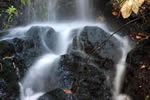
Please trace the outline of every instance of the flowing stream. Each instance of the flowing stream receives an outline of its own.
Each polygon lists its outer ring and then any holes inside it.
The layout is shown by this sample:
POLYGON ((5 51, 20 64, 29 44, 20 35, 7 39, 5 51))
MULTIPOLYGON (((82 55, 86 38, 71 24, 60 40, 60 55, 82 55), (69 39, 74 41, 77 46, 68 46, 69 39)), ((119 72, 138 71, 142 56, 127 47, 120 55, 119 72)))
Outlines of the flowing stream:
MULTIPOLYGON (((49 51, 42 55, 35 61, 26 74, 24 78, 20 83, 19 81, 20 89, 20 96, 21 100, 38 100, 38 98, 48 91, 52 90, 55 86, 55 82, 50 84, 52 88, 47 89, 46 85, 44 83, 46 77, 46 79, 50 77, 51 75, 50 80, 57 80, 57 77, 51 73, 46 73, 46 72, 51 70, 55 71, 53 68, 55 65, 59 60, 60 56, 67 53, 67 49, 70 43, 72 43, 72 37, 70 37, 71 34, 74 29, 81 29, 85 26, 96 26, 101 28, 108 32, 109 31, 105 25, 105 23, 98 23, 86 21, 89 20, 92 16, 90 15, 92 15, 91 11, 92 11, 90 0, 77 0, 75 1, 76 11, 78 18, 77 17, 78 20, 68 23, 58 23, 57 20, 57 7, 59 7, 59 5, 57 5, 59 0, 28 0, 27 15, 27 20, 29 21, 33 21, 28 25, 23 27, 19 27, 14 29, 9 30, 9 34, 3 37, 1 40, 6 40, 11 39, 16 37, 20 38, 24 38, 26 36, 26 32, 32 28, 34 26, 45 27, 49 27, 55 29, 56 32, 58 37, 58 40, 52 42, 56 42, 55 52, 45 44, 44 40, 44 36, 43 36, 47 31, 43 32, 41 38, 42 42, 43 40, 42 44, 47 51, 49 51), (43 22, 45 23, 40 23, 43 22)), ((119 36, 120 35, 114 35, 116 39, 118 39, 122 45, 120 48, 122 52, 122 56, 118 62, 116 66, 117 72, 116 70, 116 75, 114 83, 114 100, 125 100, 120 94, 120 90, 122 81, 124 76, 125 66, 125 62, 127 55, 128 51, 131 49, 128 40, 119 36)))

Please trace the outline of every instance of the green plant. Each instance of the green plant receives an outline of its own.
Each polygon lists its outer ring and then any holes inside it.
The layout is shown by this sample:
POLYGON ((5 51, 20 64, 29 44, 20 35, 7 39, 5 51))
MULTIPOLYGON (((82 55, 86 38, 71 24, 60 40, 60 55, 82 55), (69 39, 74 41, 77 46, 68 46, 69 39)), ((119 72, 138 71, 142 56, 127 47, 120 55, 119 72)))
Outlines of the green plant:
POLYGON ((13 15, 17 16, 17 10, 18 9, 14 8, 14 6, 9 7, 7 10, 6 8, 6 13, 9 15, 8 20, 8 22, 5 26, 5 28, 8 28, 11 20, 12 16, 15 16, 13 15))
POLYGON ((17 15, 17 11, 16 13, 17 9, 15 8, 13 7, 15 6, 13 6, 9 7, 6 11, 6 13, 10 16, 17 15))

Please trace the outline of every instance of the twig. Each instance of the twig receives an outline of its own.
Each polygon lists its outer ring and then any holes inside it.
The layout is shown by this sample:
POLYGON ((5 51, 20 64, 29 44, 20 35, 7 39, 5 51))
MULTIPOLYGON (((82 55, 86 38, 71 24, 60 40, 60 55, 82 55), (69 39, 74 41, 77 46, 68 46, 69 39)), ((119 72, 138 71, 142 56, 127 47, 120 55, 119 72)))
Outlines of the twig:
MULTIPOLYGON (((104 47, 108 40, 110 40, 110 38, 114 36, 114 34, 118 33, 120 30, 129 24, 130 24, 136 21, 141 19, 142 18, 144 17, 142 16, 139 17, 130 21, 123 25, 117 30, 111 34, 108 38, 99 44, 95 49, 91 51, 91 54, 95 53, 98 49, 100 49, 104 47)), ((150 13, 149 13, 143 16, 145 16, 146 17, 150 15, 150 13)))

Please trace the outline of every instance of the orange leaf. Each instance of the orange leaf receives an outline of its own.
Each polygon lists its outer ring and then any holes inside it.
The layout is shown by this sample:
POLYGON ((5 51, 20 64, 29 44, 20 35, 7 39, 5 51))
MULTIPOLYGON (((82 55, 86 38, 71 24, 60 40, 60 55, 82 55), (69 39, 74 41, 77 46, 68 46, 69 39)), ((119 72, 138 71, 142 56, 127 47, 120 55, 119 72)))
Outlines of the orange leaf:
POLYGON ((64 90, 64 92, 68 94, 72 94, 72 91, 70 90, 64 90))
POLYGON ((112 12, 112 15, 117 16, 118 14, 118 12, 112 12))

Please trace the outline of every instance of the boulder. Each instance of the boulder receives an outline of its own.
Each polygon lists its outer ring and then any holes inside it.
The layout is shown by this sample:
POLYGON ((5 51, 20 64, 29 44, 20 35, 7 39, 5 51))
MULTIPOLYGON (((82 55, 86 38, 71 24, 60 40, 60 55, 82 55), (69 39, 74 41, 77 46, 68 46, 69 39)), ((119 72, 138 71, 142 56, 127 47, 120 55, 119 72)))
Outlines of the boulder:
POLYGON ((86 28, 85 26, 81 32, 79 37, 75 37, 73 41, 73 45, 72 48, 74 49, 78 49, 83 51, 89 55, 90 56, 101 56, 101 57, 110 59, 114 61, 115 62, 119 60, 121 56, 120 46, 120 42, 114 37, 113 37, 109 40, 107 41, 103 47, 99 49, 94 51, 94 49, 98 47, 101 43, 107 39, 110 35, 109 33, 98 27, 94 27, 86 26, 86 28), (116 54, 117 52, 117 56, 116 54))
POLYGON ((33 27, 25 33, 25 37, 23 39, 21 38, 16 38, 9 40, 2 40, 0 41, 0 45, 1 49, 0 50, 0 96, 2 100, 16 100, 17 97, 18 99, 19 93, 19 87, 18 82, 21 81, 25 74, 25 73, 33 63, 35 59, 41 55, 41 53, 45 53, 47 51, 42 44, 44 40, 46 44, 50 44, 48 40, 55 37, 55 33, 53 36, 54 31, 52 28, 42 27, 33 27), (42 38, 42 34, 46 35, 42 38))
POLYGON ((19 82, 24 75, 26 67, 22 58, 16 54, 15 47, 10 42, 6 41, 0 41, 1 48, 0 51, 0 56, 1 54, 0 59, 0 96, 2 100, 16 100, 16 98, 17 98, 19 94, 19 91, 18 80, 19 82))
POLYGON ((150 56, 150 39, 146 39, 148 40, 145 40, 136 45, 136 46, 133 50, 129 52, 127 59, 127 65, 128 63, 127 68, 126 77, 124 82, 124 86, 123 87, 122 92, 127 94, 134 100, 150 100, 150 76, 149 78, 150 74, 150 60, 149 62, 150 56))
MULTIPOLYGON (((88 27, 83 28, 79 36, 74 37, 72 45, 70 45, 68 50, 68 54, 63 55, 60 60, 60 67, 65 71, 70 72, 70 74, 72 78, 70 79, 69 77, 69 81, 71 86, 72 87, 66 88, 71 90, 73 94, 77 99, 78 100, 101 100, 99 99, 106 100, 112 100, 112 92, 113 81, 115 73, 115 65, 116 61, 120 58, 121 52, 119 49, 119 45, 120 45, 117 40, 113 37, 106 44, 101 50, 98 50, 93 53, 91 53, 92 49, 97 47, 97 44, 101 44, 104 40, 108 38, 109 34, 102 29, 97 27, 92 27, 86 26, 88 27), (117 53, 118 55, 115 54, 117 53)), ((61 81, 62 83, 60 84, 65 84, 61 81)))
MULTIPOLYGON (((80 52, 79 51, 77 52, 72 52, 72 54, 70 54, 62 56, 62 58, 60 62, 61 67, 65 68, 63 69, 69 71, 72 73, 72 82, 71 80, 72 85, 71 89, 73 93, 77 99, 78 100, 89 100, 93 99, 98 100, 103 98, 103 100, 111 100, 111 90, 107 81, 106 77, 105 72, 104 70, 97 67, 92 60, 89 60, 89 62, 87 62, 86 56, 80 52)), ((62 84, 64 84, 63 82, 62 84)))
POLYGON ((77 100, 74 96, 73 94, 68 94, 64 92, 64 90, 57 88, 59 89, 56 89, 52 91, 47 93, 43 96, 38 99, 39 100, 77 100))

